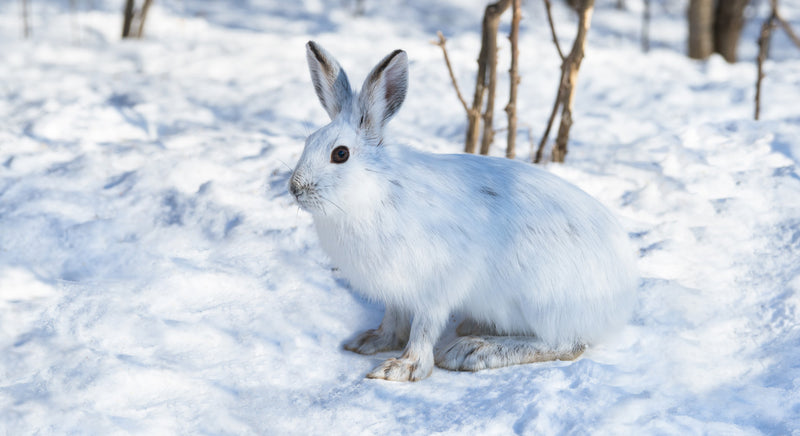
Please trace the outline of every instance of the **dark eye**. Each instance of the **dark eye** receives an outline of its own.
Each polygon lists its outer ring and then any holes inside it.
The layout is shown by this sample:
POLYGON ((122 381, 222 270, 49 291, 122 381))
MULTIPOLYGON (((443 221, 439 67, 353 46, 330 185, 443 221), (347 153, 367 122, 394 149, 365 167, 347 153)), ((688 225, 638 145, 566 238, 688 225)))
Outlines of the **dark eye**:
POLYGON ((347 161, 349 157, 349 151, 347 147, 340 145, 335 148, 332 152, 331 157, 331 162, 334 163, 339 164, 343 163, 347 161))

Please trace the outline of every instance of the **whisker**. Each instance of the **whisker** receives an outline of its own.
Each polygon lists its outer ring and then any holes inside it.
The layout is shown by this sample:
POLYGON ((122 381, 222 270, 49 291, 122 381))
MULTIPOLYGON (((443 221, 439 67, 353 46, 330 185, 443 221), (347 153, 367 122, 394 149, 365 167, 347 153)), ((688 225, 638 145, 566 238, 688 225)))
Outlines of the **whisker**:
POLYGON ((283 161, 280 159, 276 159, 285 166, 291 171, 293 171, 295 170, 283 161))
MULTIPOLYGON (((320 198, 328 202, 340 210, 343 214, 347 215, 345 211, 338 205, 332 201, 325 197, 321 195, 319 195, 320 198)), ((324 210, 324 205, 323 208, 324 210)))

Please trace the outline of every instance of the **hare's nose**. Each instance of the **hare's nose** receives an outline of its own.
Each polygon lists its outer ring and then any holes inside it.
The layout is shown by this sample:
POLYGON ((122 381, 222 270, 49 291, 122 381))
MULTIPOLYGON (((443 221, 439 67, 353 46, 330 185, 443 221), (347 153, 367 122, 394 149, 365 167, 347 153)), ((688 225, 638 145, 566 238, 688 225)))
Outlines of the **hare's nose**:
POLYGON ((292 195, 297 198, 300 194, 302 192, 302 188, 298 180, 295 176, 295 174, 293 174, 290 180, 289 186, 289 190, 292 195))

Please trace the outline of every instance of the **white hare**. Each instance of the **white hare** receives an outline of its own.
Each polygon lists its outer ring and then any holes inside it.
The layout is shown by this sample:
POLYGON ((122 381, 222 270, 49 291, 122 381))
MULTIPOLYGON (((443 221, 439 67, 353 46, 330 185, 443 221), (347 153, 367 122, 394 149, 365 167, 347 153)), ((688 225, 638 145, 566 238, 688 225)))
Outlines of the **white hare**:
POLYGON ((323 249, 356 291, 385 304, 385 315, 379 328, 365 332, 345 344, 346 349, 363 354, 405 348, 400 357, 388 359, 367 375, 371 378, 412 382, 430 376, 434 365, 451 370, 477 370, 532 362, 575 359, 590 344, 629 319, 638 279, 627 235, 606 208, 578 188, 537 167, 517 161, 464 154, 451 155, 431 154, 386 141, 383 129, 403 103, 407 89, 407 53, 398 49, 387 56, 370 72, 359 93, 354 92, 342 67, 327 51, 312 41, 307 44, 307 59, 315 91, 332 122, 310 135, 288 186, 301 208, 311 213, 323 249), (455 341, 433 351, 451 314, 464 318, 455 341))

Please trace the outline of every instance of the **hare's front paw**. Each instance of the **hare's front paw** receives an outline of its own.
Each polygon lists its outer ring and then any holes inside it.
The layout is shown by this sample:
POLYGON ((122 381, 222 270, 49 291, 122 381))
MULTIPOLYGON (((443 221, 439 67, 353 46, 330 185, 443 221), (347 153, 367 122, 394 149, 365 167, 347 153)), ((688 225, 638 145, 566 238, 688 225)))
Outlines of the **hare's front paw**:
POLYGON ((433 366, 432 362, 426 363, 419 360, 414 360, 404 357, 399 358, 392 358, 385 361, 380 365, 371 371, 366 378, 377 379, 381 379, 391 381, 418 381, 427 377, 431 374, 433 366))
POLYGON ((344 344, 344 349, 361 354, 369 355, 384 351, 399 350, 404 346, 398 338, 394 334, 385 332, 380 329, 372 329, 364 332, 344 344))

